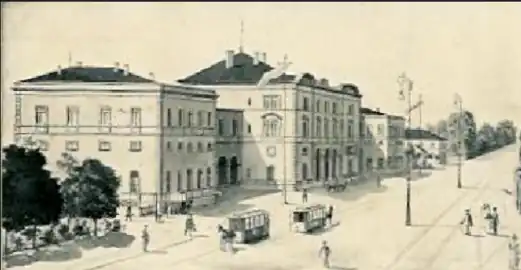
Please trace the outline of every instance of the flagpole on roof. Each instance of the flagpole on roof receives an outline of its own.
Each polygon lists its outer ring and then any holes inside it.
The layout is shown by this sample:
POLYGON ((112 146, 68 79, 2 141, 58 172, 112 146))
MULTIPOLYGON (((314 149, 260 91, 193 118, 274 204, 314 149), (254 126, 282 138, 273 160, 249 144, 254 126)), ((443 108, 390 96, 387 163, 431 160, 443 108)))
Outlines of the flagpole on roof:
POLYGON ((70 50, 68 53, 68 66, 71 67, 72 65, 72 53, 70 50))

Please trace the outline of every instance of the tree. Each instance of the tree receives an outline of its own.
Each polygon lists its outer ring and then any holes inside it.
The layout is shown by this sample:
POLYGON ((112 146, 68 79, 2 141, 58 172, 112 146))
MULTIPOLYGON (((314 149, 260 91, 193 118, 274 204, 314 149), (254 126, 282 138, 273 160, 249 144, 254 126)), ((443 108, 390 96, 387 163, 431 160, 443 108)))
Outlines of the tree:
POLYGON ((86 159, 80 165, 75 165, 68 171, 69 175, 64 181, 62 191, 65 201, 66 209, 75 215, 92 219, 94 224, 94 233, 96 237, 98 219, 109 217, 111 218, 116 217, 119 204, 119 197, 117 192, 120 185, 120 180, 116 175, 115 171, 110 167, 105 165, 100 161, 96 159, 86 159))
POLYGON ((493 150, 497 148, 496 137, 495 130, 493 126, 487 123, 484 123, 477 133, 476 150, 476 154, 480 155, 493 150))
MULTIPOLYGON (((50 172, 43 167, 46 165, 46 157, 37 149, 28 149, 15 145, 10 145, 2 149, 4 155, 2 167, 2 194, 3 198, 2 213, 2 225, 8 230, 19 230, 29 225, 33 225, 33 232, 37 233, 36 226, 39 225, 55 223, 59 220, 61 214, 63 201, 59 191, 60 187, 56 178, 52 178, 50 172)), ((33 241, 33 249, 35 246, 36 236, 34 234, 33 241)))
POLYGON ((458 136, 461 136, 462 150, 466 151, 468 159, 475 156, 475 146, 477 135, 477 130, 474 115, 470 112, 466 110, 460 113, 458 112, 451 113, 447 121, 448 125, 448 130, 449 134, 448 139, 452 149, 457 149, 457 147, 459 140, 458 136))
POLYGON ((66 176, 65 180, 61 184, 61 192, 64 202, 63 207, 63 211, 66 215, 68 219, 68 226, 71 227, 71 218, 75 218, 80 217, 79 206, 79 202, 77 198, 79 198, 79 190, 77 184, 77 182, 73 181, 77 176, 81 169, 81 165, 77 159, 65 151, 61 156, 63 158, 55 163, 59 169, 61 169, 66 176))
POLYGON ((511 120, 501 120, 496 126, 496 131, 498 138, 498 143, 502 146, 514 143, 517 131, 516 128, 511 120))

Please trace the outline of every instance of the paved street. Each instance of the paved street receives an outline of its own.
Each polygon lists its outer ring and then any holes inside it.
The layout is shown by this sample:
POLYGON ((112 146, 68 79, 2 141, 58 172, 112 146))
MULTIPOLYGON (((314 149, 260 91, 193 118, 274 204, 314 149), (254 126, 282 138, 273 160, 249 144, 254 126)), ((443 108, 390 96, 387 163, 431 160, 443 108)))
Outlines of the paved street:
MULTIPOLYGON (((48 263, 40 262, 25 267, 29 269, 73 269, 77 270, 100 269, 140 270, 147 267, 157 270, 168 269, 194 270, 199 269, 280 269, 321 269, 317 254, 321 240, 328 240, 332 249, 333 269, 459 270, 466 269, 485 269, 490 270, 507 269, 507 237, 513 232, 521 233, 521 218, 515 211, 513 200, 503 189, 512 189, 512 172, 517 163, 517 146, 511 146, 466 163, 463 168, 463 189, 456 189, 456 167, 448 167, 444 170, 436 171, 429 177, 412 182, 412 215, 413 227, 404 227, 405 186, 404 179, 386 179, 380 191, 371 185, 354 188, 346 193, 327 196, 322 193, 310 193, 309 201, 332 204, 337 208, 333 220, 341 222, 329 231, 321 234, 309 235, 296 234, 289 231, 288 220, 289 211, 296 205, 283 206, 281 193, 255 198, 242 202, 269 210, 272 216, 272 235, 269 240, 250 246, 241 246, 235 255, 219 252, 215 226, 223 217, 196 217, 199 227, 199 236, 187 241, 181 230, 184 219, 176 217, 163 224, 151 224, 152 252, 148 254, 139 253, 140 241, 136 240, 130 248, 119 250, 99 249, 87 252, 83 258, 74 261, 48 263), (479 206, 485 202, 498 206, 500 215, 500 236, 489 236, 484 233, 479 206), (471 208, 476 224, 473 230, 473 236, 464 236, 458 224, 465 208, 471 208)), ((144 224, 140 221, 129 226, 129 230, 139 236, 139 228, 144 224)), ((290 202, 297 204, 300 200, 300 193, 289 193, 290 202)))

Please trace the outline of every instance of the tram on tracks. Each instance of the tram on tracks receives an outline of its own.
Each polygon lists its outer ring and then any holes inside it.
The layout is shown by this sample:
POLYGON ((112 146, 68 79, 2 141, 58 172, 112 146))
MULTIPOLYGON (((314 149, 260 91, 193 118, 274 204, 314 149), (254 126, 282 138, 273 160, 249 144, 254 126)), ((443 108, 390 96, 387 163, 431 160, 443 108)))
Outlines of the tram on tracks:
POLYGON ((327 207, 322 204, 313 204, 315 205, 303 206, 299 206, 293 210, 290 217, 292 226, 292 230, 301 233, 308 233, 319 229, 323 229, 326 225, 327 217, 327 207))
POLYGON ((225 221, 223 226, 225 230, 232 231, 235 233, 235 243, 251 243, 260 241, 269 238, 270 232, 270 216, 268 211, 261 209, 255 209, 241 212, 235 212, 228 216, 225 221))

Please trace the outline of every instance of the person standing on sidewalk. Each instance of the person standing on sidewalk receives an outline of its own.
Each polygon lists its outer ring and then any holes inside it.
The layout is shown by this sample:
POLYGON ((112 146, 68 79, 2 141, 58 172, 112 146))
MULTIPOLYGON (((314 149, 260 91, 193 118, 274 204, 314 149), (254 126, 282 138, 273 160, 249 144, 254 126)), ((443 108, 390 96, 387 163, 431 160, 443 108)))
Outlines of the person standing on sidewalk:
POLYGON ((302 193, 302 203, 307 203, 308 199, 308 193, 307 188, 304 187, 302 193))
POLYGON ((150 236, 148 230, 148 225, 145 225, 142 231, 142 235, 141 236, 142 240, 142 244, 143 250, 144 252, 148 252, 148 247, 150 240, 150 236))
POLYGON ((131 205, 128 205, 126 209, 125 221, 127 222, 131 222, 132 220, 132 209, 131 205))
POLYGON ((463 220, 459 223, 464 226, 464 234, 467 235, 471 235, 471 229, 473 226, 473 221, 472 216, 470 212, 470 209, 466 209, 465 212, 463 220))
POLYGON ((510 270, 519 270, 519 267, 521 259, 521 254, 520 247, 517 236, 516 234, 513 234, 509 243, 508 246, 510 252, 509 269, 510 270))
POLYGON ((332 223, 333 211, 333 207, 334 206, 330 205, 327 212, 326 216, 327 224, 330 228, 332 227, 332 223))
POLYGON ((330 267, 330 260, 331 250, 329 246, 327 245, 327 241, 323 240, 325 241, 322 241, 322 245, 320 249, 319 250, 319 255, 318 253, 319 258, 322 258, 323 267, 328 268, 330 267))
POLYGON ((497 207, 494 207, 493 206, 490 220, 492 232, 493 235, 497 235, 498 231, 499 221, 499 216, 497 212, 497 207))
POLYGON ((193 218, 192 214, 188 214, 187 219, 186 218, 185 224, 184 235, 186 236, 188 235, 191 239, 192 237, 192 233, 196 231, 195 223, 193 218))

